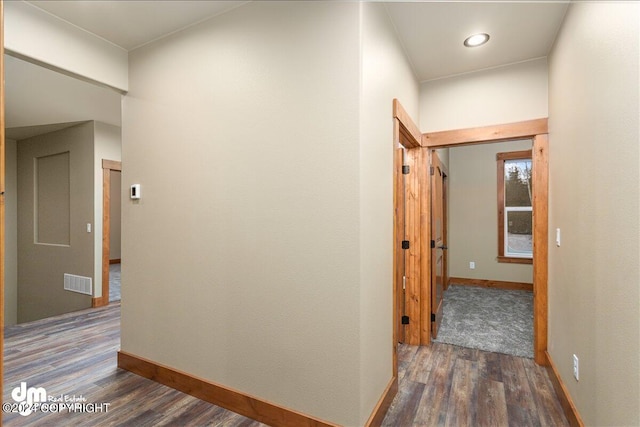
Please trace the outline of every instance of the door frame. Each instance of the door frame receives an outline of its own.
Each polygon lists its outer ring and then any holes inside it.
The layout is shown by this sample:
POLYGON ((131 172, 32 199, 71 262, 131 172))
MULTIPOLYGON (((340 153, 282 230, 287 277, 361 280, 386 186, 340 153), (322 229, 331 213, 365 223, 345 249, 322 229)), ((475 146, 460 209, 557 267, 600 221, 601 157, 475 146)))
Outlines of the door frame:
POLYGON ((431 150, 467 145, 492 143, 520 139, 532 139, 533 189, 533 229, 534 237, 533 260, 534 334, 534 361, 540 365, 549 365, 546 356, 548 321, 548 118, 499 125, 426 133, 417 138, 418 129, 397 99, 393 99, 394 137, 394 250, 393 317, 394 372, 397 376, 397 356, 398 330, 401 326, 398 307, 398 297, 402 284, 397 282, 402 279, 399 263, 403 256, 401 242, 406 231, 410 245, 408 256, 411 261, 406 264, 407 288, 406 310, 415 316, 406 327, 404 342, 411 345, 431 345, 431 327, 430 323, 431 301, 430 288, 431 266, 430 241, 427 237, 431 236, 431 180, 426 171, 431 162, 431 150), (400 198, 399 174, 398 147, 404 147, 405 151, 414 157, 417 167, 415 179, 407 179, 404 191, 407 196, 405 230, 401 230, 398 217, 400 198))
POLYGON ((109 284, 110 262, 110 241, 111 219, 110 211, 111 201, 111 171, 122 171, 122 165, 120 161, 115 161, 102 159, 103 179, 103 205, 102 228, 102 288, 101 297, 95 297, 92 301, 92 307, 99 307, 109 305, 109 284))

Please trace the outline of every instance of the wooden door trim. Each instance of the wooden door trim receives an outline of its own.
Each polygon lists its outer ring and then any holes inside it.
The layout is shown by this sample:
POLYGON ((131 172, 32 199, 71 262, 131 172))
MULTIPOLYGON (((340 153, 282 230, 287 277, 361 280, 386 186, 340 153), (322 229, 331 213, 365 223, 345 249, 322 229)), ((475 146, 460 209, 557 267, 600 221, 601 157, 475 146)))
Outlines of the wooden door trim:
POLYGON ((541 134, 533 138, 532 164, 533 180, 533 251, 534 333, 534 360, 541 365, 546 365, 548 361, 545 355, 547 351, 548 339, 548 204, 548 187, 549 177, 548 154, 548 134, 541 134))
POLYGON ((103 188, 102 243, 102 293, 101 297, 96 297, 92 299, 92 307, 99 307, 109 305, 109 288, 110 244, 110 220, 111 222, 110 209, 111 203, 110 199, 111 183, 111 171, 121 171, 122 167, 121 162, 103 159, 102 161, 103 177, 103 188))
POLYGON ((548 133, 548 118, 540 118, 526 121, 482 127, 470 128, 437 132, 425 133, 422 136, 421 144, 426 147, 433 148, 443 148, 455 146, 483 143, 491 143, 514 139, 521 139, 532 138, 539 135, 548 133))
POLYGON ((399 129, 402 139, 401 144, 406 148, 413 148, 421 146, 422 134, 417 126, 397 99, 393 99, 393 118, 397 119, 402 126, 403 129, 399 129))

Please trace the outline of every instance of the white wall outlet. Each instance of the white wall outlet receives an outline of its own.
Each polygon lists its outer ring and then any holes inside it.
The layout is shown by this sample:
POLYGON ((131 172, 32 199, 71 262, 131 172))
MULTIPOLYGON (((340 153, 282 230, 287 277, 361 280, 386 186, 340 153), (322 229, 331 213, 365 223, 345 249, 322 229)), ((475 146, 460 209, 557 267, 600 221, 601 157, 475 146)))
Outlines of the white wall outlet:
POLYGON ((140 184, 135 184, 130 186, 130 199, 135 200, 139 199, 141 198, 140 189, 140 184))
POLYGON ((476 262, 472 261, 470 262, 469 263, 469 268, 471 269, 475 269, 475 263, 476 262))
POLYGON ((92 231, 92 225, 91 223, 87 223, 86 226, 86 231, 87 233, 91 233, 92 231))
POLYGON ((560 228, 556 228, 556 244, 559 248, 561 244, 561 233, 560 228))
POLYGON ((573 354, 573 374, 577 382, 578 380, 579 382, 579 360, 577 356, 578 355, 573 354))

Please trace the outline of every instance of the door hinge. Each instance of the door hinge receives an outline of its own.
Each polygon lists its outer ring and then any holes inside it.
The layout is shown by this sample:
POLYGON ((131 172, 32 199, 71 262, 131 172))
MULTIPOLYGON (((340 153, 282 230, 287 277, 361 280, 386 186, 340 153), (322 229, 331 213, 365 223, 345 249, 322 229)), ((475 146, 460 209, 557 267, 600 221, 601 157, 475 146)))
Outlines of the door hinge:
POLYGON ((408 325, 409 323, 409 316, 404 315, 403 317, 402 315, 401 323, 404 325, 408 325))
POLYGON ((403 240, 401 244, 402 249, 406 249, 405 250, 410 248, 410 242, 407 240, 403 240))
POLYGON ((430 246, 431 248, 435 248, 435 241, 433 240, 430 241, 430 246))
POLYGON ((406 276, 403 276, 402 279, 402 289, 405 290, 406 288, 406 276))
POLYGON ((436 315, 437 314, 433 313, 431 315, 431 322, 435 322, 436 320, 436 315))
POLYGON ((434 175, 434 167, 432 166, 430 166, 430 175, 434 175))
POLYGON ((402 168, 402 174, 404 174, 405 175, 410 173, 410 166, 408 165, 403 165, 402 168))

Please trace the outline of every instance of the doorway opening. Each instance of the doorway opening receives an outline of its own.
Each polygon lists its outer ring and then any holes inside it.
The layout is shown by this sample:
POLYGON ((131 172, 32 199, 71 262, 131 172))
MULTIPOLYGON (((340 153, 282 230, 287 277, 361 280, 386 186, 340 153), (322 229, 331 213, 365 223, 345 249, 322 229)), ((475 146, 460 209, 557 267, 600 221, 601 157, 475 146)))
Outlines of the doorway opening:
POLYGON ((121 257, 119 248, 120 226, 119 209, 112 209, 120 206, 121 184, 120 176, 122 169, 122 162, 102 159, 103 179, 103 223, 102 246, 102 290, 101 297, 94 298, 93 307, 98 307, 107 305, 111 302, 120 300, 119 277, 119 268, 121 261, 121 257), (111 292, 110 280, 112 269, 114 277, 117 273, 117 292, 111 292), (112 240, 114 245, 114 251, 112 251, 112 240))
MULTIPOLYGON (((448 167, 452 175, 449 195, 451 208, 449 221, 450 229, 448 244, 449 267, 448 284, 452 286, 444 293, 444 307, 440 333, 431 335, 434 342, 529 358, 533 358, 533 306, 531 153, 532 139, 452 147, 447 150, 448 167)), ((436 222, 432 221, 436 235, 436 222)))
MULTIPOLYGON (((444 258, 446 250, 431 244, 435 224, 432 216, 433 206, 430 169, 433 165, 435 149, 529 138, 533 141, 532 155, 533 183, 533 261, 534 361, 541 365, 547 365, 547 293, 548 213, 548 135, 546 118, 502 125, 422 134, 398 101, 394 100, 395 131, 394 136, 395 169, 394 178, 394 314, 394 357, 397 354, 397 345, 399 341, 412 345, 430 345, 433 334, 432 321, 437 323, 438 315, 433 311, 434 303, 432 280, 438 283, 438 274, 434 274, 434 267, 439 260, 437 251, 441 251, 440 259, 444 258), (410 171, 412 164, 416 168, 412 178, 404 179, 402 174, 408 165, 410 171), (399 159, 401 153, 407 161, 404 165, 399 159)), ((394 372, 397 372, 397 358, 394 358, 394 372)))

